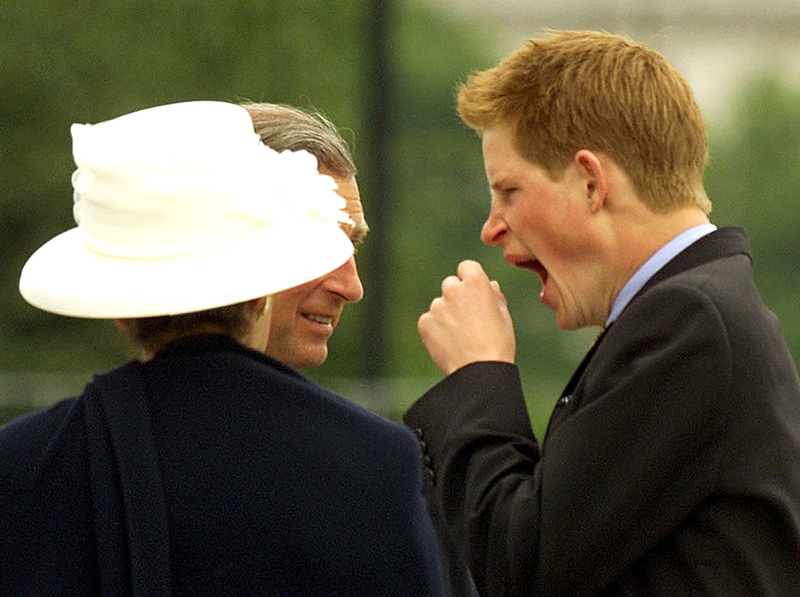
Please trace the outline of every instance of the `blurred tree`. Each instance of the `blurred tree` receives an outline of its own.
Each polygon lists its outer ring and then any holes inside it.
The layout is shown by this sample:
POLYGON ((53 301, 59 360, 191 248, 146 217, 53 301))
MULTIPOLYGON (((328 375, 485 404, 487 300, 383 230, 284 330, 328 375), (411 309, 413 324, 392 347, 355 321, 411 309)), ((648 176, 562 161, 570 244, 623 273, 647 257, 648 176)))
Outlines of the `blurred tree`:
MULTIPOLYGON (((532 274, 506 267, 499 250, 482 246, 478 235, 490 201, 477 137, 461 124, 454 110, 454 87, 470 70, 484 68, 496 62, 492 42, 413 0, 394 0, 385 40, 391 77, 387 151, 383 158, 384 188, 374 184, 369 128, 374 125, 366 106, 376 76, 368 14, 368 0, 299 0, 289 3, 237 0, 223 4, 212 0, 118 0, 112 3, 78 3, 61 0, 31 0, 0 4, 0 220, 3 226, 4 259, 0 263, 0 372, 68 372, 75 383, 128 357, 125 345, 109 322, 77 320, 47 314, 27 306, 16 291, 19 272, 27 256, 44 241, 74 225, 70 209, 72 160, 69 127, 73 121, 96 122, 148 106, 192 99, 277 101, 318 108, 341 127, 353 146, 368 220, 381 204, 390 204, 391 221, 376 220, 359 256, 366 297, 347 311, 331 344, 332 358, 311 376, 372 408, 394 417, 439 377, 418 339, 415 321, 439 292, 441 280, 464 258, 479 259, 507 293, 518 336, 518 358, 536 427, 542 429, 556 396, 593 338, 593 330, 565 334, 557 328, 552 312, 538 305, 539 282, 532 274), (370 373, 366 326, 376 325, 366 315, 379 307, 385 332, 383 380, 360 378, 370 373), (383 268, 384 305, 373 303, 380 281, 369 274, 383 268)), ((712 130, 712 160, 707 179, 717 223, 740 222, 750 230, 755 251, 756 276, 769 305, 779 314, 795 356, 800 355, 800 312, 793 267, 797 261, 795 197, 800 171, 800 98, 774 78, 748 86, 732 132, 712 130)), ((45 374, 37 374, 45 400, 60 397, 61 387, 45 374)), ((0 397, 29 392, 28 376, 12 387, 0 386, 0 397)))
POLYGON ((5 258, 0 266, 0 281, 6 290, 0 298, 3 317, 0 324, 0 370, 101 370, 125 357, 125 347, 109 322, 87 322, 48 315, 26 306, 14 289, 24 260, 41 242, 74 225, 70 208, 72 163, 69 127, 73 121, 96 122, 144 107, 188 99, 263 100, 318 107, 346 130, 359 123, 360 1, 341 2, 333 11, 325 0, 306 0, 289 4, 247 0, 219 4, 211 0, 121 0, 111 3, 78 3, 59 0, 32 0, 28 2, 4 2, 0 8, 0 69, 0 184, 5 192, 0 199, 5 258))
MULTIPOLYGON (((26 305, 16 291, 19 272, 26 258, 44 241, 74 225, 70 209, 72 160, 69 127, 72 122, 98 122, 147 106, 193 99, 246 99, 283 102, 321 109, 352 142, 357 163, 369 164, 368 127, 373 126, 364 104, 376 76, 369 59, 372 32, 364 16, 368 0, 350 0, 333 5, 323 0, 298 0, 288 3, 241 0, 222 4, 211 0, 118 0, 113 3, 77 3, 58 0, 2 3, 0 10, 0 134, 0 183, 5 191, 0 198, 5 258, 0 264, 0 280, 6 290, 0 297, 0 372, 50 371, 85 374, 110 367, 128 357, 127 348, 109 322, 71 319, 43 313, 26 305)), ((384 166, 391 184, 385 196, 370 196, 371 176, 367 166, 359 172, 367 213, 381 202, 390 202, 399 220, 375 229, 373 239, 385 234, 388 241, 375 257, 388 272, 392 298, 386 317, 386 354, 394 355, 386 367, 393 375, 415 375, 419 368, 430 367, 415 333, 415 318, 437 290, 441 276, 450 271, 467 246, 478 246, 479 202, 473 203, 474 219, 447 204, 438 209, 432 207, 440 197, 484 196, 479 152, 473 135, 460 127, 452 111, 452 84, 468 69, 486 62, 481 46, 469 32, 410 2, 398 2, 389 40, 383 40, 398 68, 397 102, 390 148, 384 166), (449 224, 453 217, 471 224, 468 236, 449 224), (442 252, 441 218, 448 222, 448 241, 442 252), (481 191, 468 192, 463 179, 470 179, 481 191)), ((349 311, 331 345, 334 357, 318 375, 321 381, 365 372, 364 315, 370 307, 370 279, 364 279, 368 297, 349 311)), ((371 248, 369 238, 361 258, 366 260, 371 248)))
POLYGON ((739 224, 747 229, 752 243, 755 279, 767 304, 781 319, 784 334, 797 364, 800 353, 800 246, 797 240, 797 231, 800 226, 800 89, 777 74, 766 73, 752 79, 744 85, 738 97, 732 122, 723 128, 712 130, 711 157, 705 183, 715 208, 711 218, 718 224, 739 224))

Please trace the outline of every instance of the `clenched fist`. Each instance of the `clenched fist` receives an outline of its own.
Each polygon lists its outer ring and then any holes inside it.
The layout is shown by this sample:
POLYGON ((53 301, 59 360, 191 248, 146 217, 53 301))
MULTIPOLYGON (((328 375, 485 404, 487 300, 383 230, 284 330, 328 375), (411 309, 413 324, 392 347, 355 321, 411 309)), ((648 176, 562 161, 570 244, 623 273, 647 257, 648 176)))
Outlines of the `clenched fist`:
POLYGON ((516 345, 513 325, 506 301, 496 281, 490 281, 480 264, 467 259, 459 264, 456 275, 443 279, 441 296, 433 300, 428 311, 419 317, 418 324, 419 334, 435 365, 446 375, 470 363, 481 361, 495 361, 514 362, 516 345))

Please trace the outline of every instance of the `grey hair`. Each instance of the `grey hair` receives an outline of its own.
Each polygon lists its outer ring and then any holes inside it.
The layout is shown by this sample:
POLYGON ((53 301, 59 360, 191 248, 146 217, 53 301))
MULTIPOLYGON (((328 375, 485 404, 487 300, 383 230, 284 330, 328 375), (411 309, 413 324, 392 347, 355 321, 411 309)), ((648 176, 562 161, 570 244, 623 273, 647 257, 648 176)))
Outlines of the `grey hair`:
POLYGON ((266 145, 277 151, 289 150, 291 151, 306 150, 317 158, 319 166, 327 170, 333 175, 343 178, 348 178, 356 174, 356 167, 347 144, 334 124, 317 112, 308 112, 298 108, 282 104, 244 102, 240 105, 248 111, 253 121, 255 131, 266 145))

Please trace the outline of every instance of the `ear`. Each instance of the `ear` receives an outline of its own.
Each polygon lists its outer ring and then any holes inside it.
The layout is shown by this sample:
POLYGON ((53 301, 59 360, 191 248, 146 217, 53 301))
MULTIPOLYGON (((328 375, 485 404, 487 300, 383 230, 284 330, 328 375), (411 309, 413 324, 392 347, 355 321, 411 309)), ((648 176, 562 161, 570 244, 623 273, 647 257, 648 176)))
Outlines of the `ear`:
POLYGON ((251 317, 255 320, 259 320, 268 312, 270 305, 270 297, 264 296, 250 301, 248 305, 251 317))
POLYGON ((604 204, 608 193, 609 183, 607 170, 596 153, 588 150, 580 150, 575 155, 574 161, 578 172, 582 180, 583 190, 592 213, 596 213, 604 204))

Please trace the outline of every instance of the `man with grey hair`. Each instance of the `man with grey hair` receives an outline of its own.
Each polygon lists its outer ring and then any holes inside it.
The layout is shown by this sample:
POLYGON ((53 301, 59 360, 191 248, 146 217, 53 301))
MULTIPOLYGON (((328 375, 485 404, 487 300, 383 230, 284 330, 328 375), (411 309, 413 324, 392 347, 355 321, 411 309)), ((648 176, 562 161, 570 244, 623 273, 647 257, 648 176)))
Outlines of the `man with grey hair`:
MULTIPOLYGON (((363 296, 363 289, 356 266, 355 256, 351 256, 346 262, 336 269, 316 279, 274 295, 271 333, 266 351, 270 356, 299 369, 317 367, 326 360, 328 353, 327 343, 339 322, 345 304, 359 301, 363 296)), ((367 235, 368 229, 355 176, 356 168, 346 143, 334 125, 322 116, 290 106, 270 103, 244 103, 244 107, 252 118, 255 130, 264 144, 277 151, 307 151, 317 159, 319 172, 332 177, 337 185, 337 191, 346 201, 345 210, 352 222, 343 225, 354 246, 359 245, 367 235)))
MULTIPOLYGON (((362 299, 363 289, 353 255, 340 267, 318 278, 273 295, 271 329, 266 351, 272 357, 299 369, 320 366, 329 354, 327 344, 340 318, 344 305, 362 299)), ((242 106, 250 113, 255 129, 264 144, 276 150, 307 151, 317 158, 319 172, 331 176, 338 185, 337 191, 346 201, 345 210, 352 222, 344 227, 355 247, 362 242, 368 231, 356 178, 356 168, 347 144, 333 123, 318 113, 308 112, 292 106, 269 103, 246 103, 242 106)), ((438 533, 448 593, 452 597, 467 597, 478 595, 465 564, 458 554, 446 529, 437 502, 429 495, 429 508, 438 533)))

